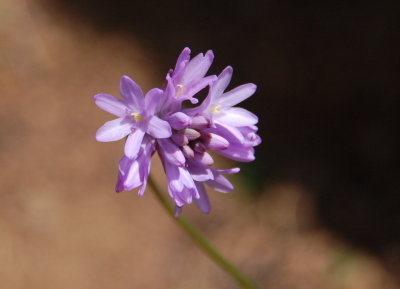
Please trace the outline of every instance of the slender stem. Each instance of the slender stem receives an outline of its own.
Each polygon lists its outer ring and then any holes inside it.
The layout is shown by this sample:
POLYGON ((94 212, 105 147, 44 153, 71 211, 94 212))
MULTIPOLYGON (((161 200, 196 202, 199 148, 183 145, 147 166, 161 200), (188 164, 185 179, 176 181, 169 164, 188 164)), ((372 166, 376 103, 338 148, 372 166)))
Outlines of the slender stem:
POLYGON ((180 226, 189 236, 203 251, 207 255, 238 282, 243 288, 250 289, 258 289, 258 287, 248 278, 233 265, 214 248, 207 240, 198 229, 195 228, 187 219, 182 216, 175 218, 174 213, 174 209, 164 194, 162 194, 160 190, 149 175, 148 183, 152 189, 157 198, 170 215, 180 226))

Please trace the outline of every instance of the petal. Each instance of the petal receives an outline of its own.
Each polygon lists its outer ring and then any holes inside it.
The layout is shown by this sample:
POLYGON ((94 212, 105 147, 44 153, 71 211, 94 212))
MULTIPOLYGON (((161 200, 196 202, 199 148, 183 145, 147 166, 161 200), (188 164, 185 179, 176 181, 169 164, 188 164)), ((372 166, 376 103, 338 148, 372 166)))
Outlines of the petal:
POLYGON ((172 75, 178 82, 181 77, 183 72, 186 65, 189 61, 191 52, 189 48, 188 49, 187 47, 183 49, 177 60, 176 65, 172 73, 172 75))
POLYGON ((128 171, 132 160, 130 159, 125 156, 124 156, 120 159, 119 164, 119 171, 123 176, 126 175, 128 171))
POLYGON ((131 190, 143 184, 140 177, 139 170, 140 165, 138 160, 134 160, 131 164, 127 173, 125 177, 124 184, 124 188, 127 190, 131 190))
POLYGON ((228 66, 221 73, 218 77, 218 80, 214 82, 211 88, 213 99, 215 103, 223 93, 229 84, 231 80, 233 71, 232 67, 228 66))
POLYGON ((194 80, 198 80, 203 77, 207 72, 212 63, 214 56, 213 52, 209 49, 203 57, 202 53, 199 54, 190 61, 186 66, 184 76, 183 74, 182 84, 187 84, 193 81, 194 80))
POLYGON ((130 134, 127 139, 125 145, 125 154, 128 158, 132 159, 136 157, 138 153, 142 143, 143 138, 145 134, 144 130, 139 129, 135 129, 135 131, 130 134))
POLYGON ((200 210, 207 214, 211 211, 211 208, 209 200, 207 193, 203 184, 198 182, 195 182, 197 189, 199 193, 200 197, 199 199, 195 199, 195 203, 200 210))
POLYGON ((121 77, 120 84, 120 93, 133 108, 140 111, 143 109, 144 103, 144 97, 143 93, 141 89, 132 79, 125 75, 121 77))
POLYGON ((234 160, 242 162, 249 162, 254 160, 255 159, 254 152, 254 148, 250 146, 246 146, 242 144, 235 143, 231 143, 229 147, 225 150, 217 151, 217 153, 233 160, 234 160))
POLYGON ((209 85, 217 79, 217 76, 213 75, 210 75, 192 83, 185 85, 183 89, 184 89, 182 95, 179 97, 190 100, 193 104, 195 104, 199 101, 197 99, 192 97, 192 96, 196 94, 207 86, 209 85))
POLYGON ((215 190, 223 193, 227 193, 233 190, 234 188, 232 184, 221 174, 219 173, 215 170, 213 170, 214 176, 214 180, 207 181, 206 183, 210 186, 215 190))
POLYGON ((190 171, 191 176, 195 181, 202 182, 214 179, 211 169, 205 166, 189 166, 188 169, 189 173, 190 171))
POLYGON ((172 134, 171 128, 169 123, 168 122, 161 119, 154 115, 155 116, 152 116, 148 123, 148 126, 146 132, 152 136, 157 139, 167 138, 171 136, 172 134))
POLYGON ((238 128, 220 123, 216 121, 215 122, 215 127, 209 129, 206 131, 219 135, 228 141, 230 145, 233 143, 244 143, 244 137, 238 128))
POLYGON ((159 146, 159 152, 165 161, 170 163, 170 164, 178 166, 184 166, 185 162, 185 157, 179 147, 174 144, 170 139, 158 139, 157 142, 159 146))
POLYGON ((94 100, 97 106, 106 111, 110 113, 119 117, 123 117, 126 115, 127 109, 128 108, 125 102, 111 95, 103 93, 94 96, 94 100))
POLYGON ((249 83, 248 83, 235 88, 228 92, 226 92, 218 98, 220 104, 226 107, 231 107, 243 101, 255 93, 257 87, 255 84, 249 83))
POLYGON ((157 106, 163 94, 163 90, 157 88, 153 88, 155 89, 151 89, 146 95, 145 100, 145 108, 144 113, 149 116, 154 114, 157 106))
POLYGON ((221 174, 234 174, 240 172, 240 168, 238 167, 234 167, 236 168, 226 169, 216 169, 215 171, 221 174))
POLYGON ((245 109, 237 107, 232 107, 230 108, 222 111, 215 115, 215 118, 218 122, 235 127, 238 127, 252 125, 256 124, 258 122, 258 118, 256 115, 245 109))
POLYGON ((179 64, 179 63, 183 62, 188 61, 190 60, 190 56, 191 50, 187 47, 185 47, 182 51, 178 57, 175 68, 176 71, 176 69, 179 64))
POLYGON ((124 119, 123 118, 119 118, 114 120, 106 122, 103 126, 98 129, 96 133, 96 140, 100 142, 105 142, 116 141, 121 139, 128 135, 131 131, 132 124, 124 119))

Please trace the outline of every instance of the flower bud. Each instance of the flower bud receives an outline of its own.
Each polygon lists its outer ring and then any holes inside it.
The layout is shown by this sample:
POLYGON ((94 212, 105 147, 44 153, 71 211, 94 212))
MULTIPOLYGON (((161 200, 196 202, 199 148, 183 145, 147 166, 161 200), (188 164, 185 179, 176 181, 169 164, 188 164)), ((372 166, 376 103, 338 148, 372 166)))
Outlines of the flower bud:
POLYGON ((194 155, 195 160, 201 163, 201 164, 209 166, 213 165, 214 161, 210 154, 206 153, 208 152, 201 153, 195 152, 194 155))
POLYGON ((196 129, 200 130, 208 128, 212 125, 211 124, 210 120, 203 116, 196 116, 192 118, 190 127, 196 129))
POLYGON ((187 128, 183 131, 184 134, 188 139, 190 141, 194 140, 200 137, 201 135, 198 131, 193 129, 187 128))
POLYGON ((207 134, 203 134, 202 137, 207 148, 213 150, 223 150, 229 147, 229 142, 224 138, 216 134, 212 133, 205 133, 207 134))
POLYGON ((193 158, 195 155, 194 151, 187 145, 186 145, 182 147, 182 151, 185 157, 189 158, 193 158))
POLYGON ((176 145, 181 146, 187 145, 189 142, 188 138, 183 134, 181 133, 173 133, 171 137, 171 138, 176 145))
POLYGON ((176 129, 177 130, 181 130, 187 128, 191 123, 191 119, 189 116, 182 112, 177 112, 167 117, 166 120, 168 121, 172 128, 176 129))

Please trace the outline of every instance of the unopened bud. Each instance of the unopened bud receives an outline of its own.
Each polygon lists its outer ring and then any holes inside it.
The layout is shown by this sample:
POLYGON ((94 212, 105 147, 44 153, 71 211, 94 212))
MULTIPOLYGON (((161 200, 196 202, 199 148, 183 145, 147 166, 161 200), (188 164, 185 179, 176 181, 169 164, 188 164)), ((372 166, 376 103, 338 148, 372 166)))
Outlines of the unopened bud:
POLYGON ((184 134, 189 140, 190 141, 194 140, 200 137, 201 135, 198 131, 193 129, 187 128, 183 130, 184 134))
POLYGON ((171 137, 174 143, 179 146, 183 146, 188 144, 189 142, 188 138, 183 134, 181 133, 173 133, 171 137))
POLYGON ((211 124, 210 120, 203 116, 196 116, 192 118, 190 127, 196 129, 200 130, 208 128, 212 125, 211 124))
POLYGON ((213 165, 214 161, 210 154, 206 153, 208 152, 200 153, 195 152, 194 156, 195 160, 196 160, 201 163, 205 165, 209 166, 213 165))
POLYGON ((176 129, 177 130, 181 130, 187 128, 191 123, 191 119, 189 116, 182 112, 177 112, 167 117, 166 120, 168 121, 172 128, 176 129))
POLYGON ((229 142, 224 138, 216 134, 212 133, 205 133, 207 134, 203 134, 202 137, 207 148, 213 150, 223 150, 229 147, 229 142))
POLYGON ((195 155, 194 151, 188 146, 186 145, 182 147, 182 151, 185 157, 189 158, 193 158, 195 155))

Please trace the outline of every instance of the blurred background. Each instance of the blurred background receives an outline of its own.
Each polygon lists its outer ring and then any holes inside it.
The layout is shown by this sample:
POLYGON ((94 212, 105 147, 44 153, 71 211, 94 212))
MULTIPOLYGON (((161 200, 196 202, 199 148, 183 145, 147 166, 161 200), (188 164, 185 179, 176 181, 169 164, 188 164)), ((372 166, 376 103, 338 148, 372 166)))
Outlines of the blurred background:
MULTIPOLYGON (((118 95, 119 77, 124 74, 131 76, 144 90, 161 85, 166 72, 173 66, 180 51, 187 46, 196 54, 212 48, 216 56, 211 73, 219 73, 227 64, 234 67, 232 87, 249 82, 258 84, 258 91, 242 105, 260 116, 259 127, 263 142, 257 149, 257 160, 250 164, 241 164, 242 174, 230 178, 237 188, 229 195, 210 192, 213 210, 207 217, 190 205, 183 211, 222 252, 264 288, 390 288, 400 288, 399 138, 398 55, 399 28, 398 19, 399 3, 394 1, 357 1, 350 3, 335 1, 132 1, 0 0, 0 283, 2 288, 238 288, 234 281, 204 256, 166 215, 149 190, 142 199, 134 192, 114 193, 118 161, 122 153, 123 143, 96 143, 94 137, 97 128, 112 117, 94 106, 92 95, 102 92, 118 95)), ((166 183, 160 163, 156 158, 151 169, 161 185, 166 183)), ((235 164, 220 160, 220 166, 230 167, 235 164)))

